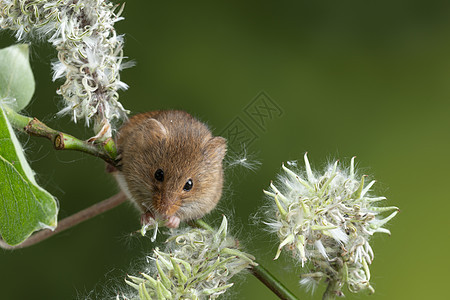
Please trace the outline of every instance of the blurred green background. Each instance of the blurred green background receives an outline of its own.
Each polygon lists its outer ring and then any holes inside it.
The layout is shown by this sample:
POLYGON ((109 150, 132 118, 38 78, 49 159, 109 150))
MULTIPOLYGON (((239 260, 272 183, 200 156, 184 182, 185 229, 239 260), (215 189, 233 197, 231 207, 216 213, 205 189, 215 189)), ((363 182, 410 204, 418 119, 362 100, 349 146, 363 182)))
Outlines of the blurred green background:
MULTIPOLYGON (((262 191, 280 170, 281 162, 301 158, 307 150, 311 163, 320 169, 331 159, 338 158, 346 163, 355 154, 363 173, 372 175, 378 180, 375 189, 378 194, 388 196, 389 204, 399 206, 402 211, 389 225, 393 236, 381 235, 373 237, 375 259, 372 268, 372 283, 376 290, 374 296, 346 294, 347 299, 443 299, 449 276, 449 185, 450 39, 450 3, 425 1, 128 1, 123 15, 127 18, 117 24, 117 31, 126 35, 125 55, 138 62, 134 68, 123 71, 122 78, 131 88, 120 95, 123 105, 134 113, 157 109, 183 109, 205 121, 220 135, 238 117, 256 136, 247 151, 263 164, 254 173, 234 168, 228 170, 225 194, 218 209, 206 219, 217 224, 223 212, 232 219, 233 232, 249 250, 302 299, 320 299, 325 286, 321 285, 313 297, 298 287, 298 272, 287 256, 272 262, 278 242, 276 236, 265 234, 263 227, 254 225, 251 217, 265 204, 262 191), (275 115, 260 128, 245 112, 245 108, 262 90, 282 111, 281 116, 275 115)), ((0 251, 0 299, 59 299, 100 298, 105 292, 114 297, 115 284, 122 286, 125 274, 136 272, 153 245, 146 239, 129 235, 139 227, 138 213, 127 203, 33 247, 12 252, 0 251)), ((28 156, 41 184, 59 199, 61 219, 118 192, 113 179, 105 173, 103 161, 79 153, 55 152, 47 141, 22 136, 28 156)), ((57 119, 54 114, 62 107, 55 91, 62 81, 51 83, 51 63, 56 57, 55 51, 45 42, 36 42, 31 45, 31 58, 37 86, 33 102, 27 109, 27 114, 40 118, 51 126, 84 138, 91 137, 92 131, 81 124, 75 125, 66 117, 57 119)), ((263 286, 249 275, 239 277, 229 299, 277 299, 263 286)), ((15 43, 10 32, 1 32, 0 47, 15 43)))

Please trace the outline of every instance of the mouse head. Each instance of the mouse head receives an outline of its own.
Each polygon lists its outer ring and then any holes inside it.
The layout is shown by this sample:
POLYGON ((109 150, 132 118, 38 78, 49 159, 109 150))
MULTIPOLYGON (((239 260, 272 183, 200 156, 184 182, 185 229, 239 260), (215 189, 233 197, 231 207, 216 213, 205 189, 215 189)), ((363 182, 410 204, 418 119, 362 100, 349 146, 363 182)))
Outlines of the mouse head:
POLYGON ((180 112, 184 115, 165 115, 145 120, 131 135, 127 147, 128 157, 123 153, 123 171, 131 194, 142 210, 152 212, 157 218, 166 219, 171 216, 177 216, 182 220, 198 218, 213 209, 219 200, 221 195, 223 180, 222 162, 226 152, 226 140, 221 137, 213 137, 206 126, 186 113, 180 112))

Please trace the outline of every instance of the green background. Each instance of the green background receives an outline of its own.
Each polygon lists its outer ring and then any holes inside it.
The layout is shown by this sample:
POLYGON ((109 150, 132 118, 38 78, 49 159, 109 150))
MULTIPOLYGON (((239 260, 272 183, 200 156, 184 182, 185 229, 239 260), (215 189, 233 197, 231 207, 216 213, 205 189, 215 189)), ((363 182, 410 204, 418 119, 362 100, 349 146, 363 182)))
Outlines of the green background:
MULTIPOLYGON (((205 121, 219 134, 238 116, 259 136, 247 149, 263 165, 255 172, 228 168, 225 194, 219 207, 207 220, 218 223, 223 212, 230 217, 233 231, 243 244, 302 299, 320 299, 324 285, 312 297, 297 286, 298 273, 286 255, 273 262, 278 241, 250 218, 264 206, 263 190, 280 170, 281 162, 301 158, 307 150, 311 163, 320 169, 331 159, 338 158, 346 163, 355 154, 363 173, 372 174, 377 180, 375 190, 389 199, 389 204, 400 206, 401 212, 389 225, 393 236, 381 235, 372 238, 375 258, 372 268, 372 282, 377 292, 372 296, 346 294, 347 299, 442 299, 448 283, 449 216, 450 202, 448 190, 449 179, 450 43, 450 3, 426 1, 360 1, 188 1, 128 1, 124 12, 125 20, 117 24, 117 32, 126 34, 125 55, 137 62, 135 67, 122 72, 122 80, 130 85, 130 89, 120 94, 123 105, 135 113, 157 109, 184 109, 205 121), (265 91, 283 111, 283 115, 267 121, 263 131, 245 114, 244 109, 260 91, 265 91)), ((123 287, 124 274, 136 272, 153 245, 148 240, 129 234, 139 228, 139 214, 127 203, 33 247, 12 252, 0 251, 0 299, 71 299, 102 296, 106 292, 113 297, 116 283, 123 287)), ((117 192, 117 187, 100 160, 79 153, 55 152, 47 141, 22 136, 28 156, 41 184, 59 199, 61 219, 117 192)), ((32 105, 27 108, 27 112, 54 127, 84 138, 91 137, 92 131, 81 124, 73 125, 67 117, 56 119, 55 114, 62 106, 55 91, 62 81, 51 83, 51 62, 57 57, 55 52, 46 42, 36 42, 31 45, 31 60, 36 80, 36 91, 32 105)), ((241 283, 228 295, 233 299, 277 299, 252 276, 239 276, 236 281, 241 283)), ((5 47, 14 42, 10 32, 1 32, 0 46, 5 47)))

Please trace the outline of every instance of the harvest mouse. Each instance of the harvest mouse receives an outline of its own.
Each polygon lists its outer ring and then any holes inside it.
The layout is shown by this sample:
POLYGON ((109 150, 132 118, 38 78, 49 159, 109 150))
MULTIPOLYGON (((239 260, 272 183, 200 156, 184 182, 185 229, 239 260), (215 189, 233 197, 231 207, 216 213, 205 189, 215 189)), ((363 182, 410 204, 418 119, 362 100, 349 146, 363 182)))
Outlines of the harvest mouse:
POLYGON ((117 147, 120 161, 117 170, 114 174, 121 188, 130 200, 135 203, 142 213, 140 222, 145 225, 152 218, 159 220, 166 220, 166 227, 177 228, 181 221, 199 218, 212 210, 216 205, 221 197, 223 182, 222 162, 226 153, 226 139, 213 136, 207 126, 184 111, 167 110, 169 111, 153 111, 136 115, 123 125, 118 132, 117 147))

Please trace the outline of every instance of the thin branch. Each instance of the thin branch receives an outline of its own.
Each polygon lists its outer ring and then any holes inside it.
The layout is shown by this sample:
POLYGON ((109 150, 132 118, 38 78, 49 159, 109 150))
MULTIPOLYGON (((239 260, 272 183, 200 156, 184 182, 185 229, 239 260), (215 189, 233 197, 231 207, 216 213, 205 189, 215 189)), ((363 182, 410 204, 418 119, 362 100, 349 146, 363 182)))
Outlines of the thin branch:
POLYGON ((71 135, 52 129, 37 119, 21 115, 6 106, 2 108, 4 109, 9 120, 13 127, 30 135, 47 138, 52 142, 53 146, 56 150, 73 150, 83 152, 100 158, 112 165, 116 167, 117 163, 116 159, 117 155, 116 147, 113 139, 109 138, 103 141, 95 140, 91 142, 91 140, 85 141, 78 139, 71 135))
POLYGON ((127 198, 123 192, 119 192, 119 193, 107 199, 93 205, 81 211, 58 222, 58 224, 55 230, 45 229, 40 231, 36 233, 31 236, 21 244, 15 246, 11 246, 7 244, 0 238, 0 247, 6 249, 11 250, 29 247, 63 231, 113 208, 124 202, 127 198))
MULTIPOLYGON (((252 274, 282 300, 297 300, 299 299, 275 277, 265 268, 259 262, 255 261, 258 264, 250 269, 250 271, 252 274)), ((213 231, 212 227, 201 219, 196 219, 198 220, 191 221, 189 225, 192 226, 199 227, 204 229, 213 231)))
POLYGON ((257 261, 258 265, 251 267, 251 273, 275 294, 281 299, 286 300, 298 300, 298 298, 285 286, 265 268, 257 261))

